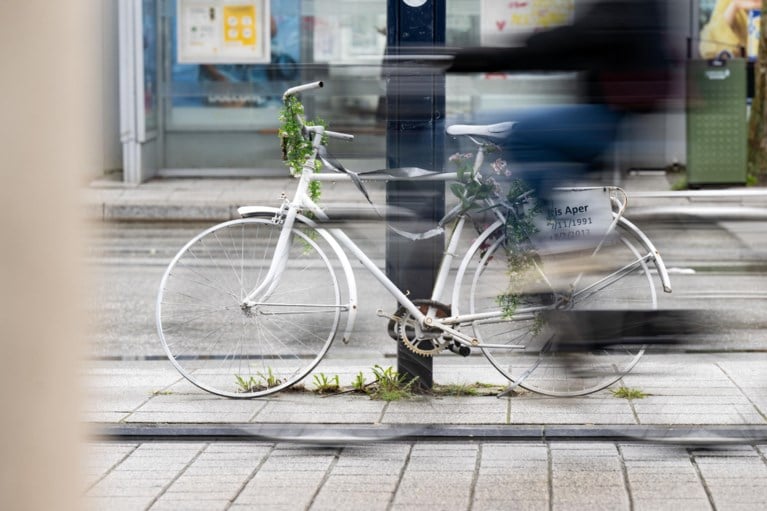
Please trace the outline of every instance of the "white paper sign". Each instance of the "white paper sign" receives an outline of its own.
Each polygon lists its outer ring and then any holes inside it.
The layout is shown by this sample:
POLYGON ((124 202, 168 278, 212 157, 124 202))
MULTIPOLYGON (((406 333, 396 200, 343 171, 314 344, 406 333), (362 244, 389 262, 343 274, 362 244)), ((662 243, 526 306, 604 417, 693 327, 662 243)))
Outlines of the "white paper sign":
POLYGON ((269 0, 247 0, 233 1, 211 0, 178 0, 177 37, 178 58, 180 63, 197 63, 201 64, 214 63, 265 63, 271 60, 270 48, 271 32, 269 0))
POLYGON ((568 244, 571 249, 575 244, 580 248, 596 247, 605 237, 613 220, 609 189, 601 188, 592 188, 557 190, 550 204, 543 208, 535 219, 534 223, 538 231, 534 237, 534 242, 538 247, 556 248, 557 244, 568 244))
POLYGON ((531 32, 535 30, 548 28, 571 23, 574 15, 574 0, 482 0, 480 15, 481 42, 482 46, 502 45, 507 44, 512 36, 531 32))

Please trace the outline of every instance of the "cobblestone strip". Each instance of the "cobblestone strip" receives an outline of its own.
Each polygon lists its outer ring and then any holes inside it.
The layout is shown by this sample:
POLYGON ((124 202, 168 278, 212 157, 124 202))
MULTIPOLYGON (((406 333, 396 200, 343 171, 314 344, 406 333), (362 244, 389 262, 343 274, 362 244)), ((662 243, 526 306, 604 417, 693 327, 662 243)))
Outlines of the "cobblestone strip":
POLYGON ((623 479, 623 475, 615 444, 610 443, 572 442, 559 442, 550 444, 552 459, 553 510, 587 508, 591 510, 627 510, 629 506, 629 499, 623 479))
POLYGON ((716 510, 712 494, 707 486, 705 479, 701 471, 693 454, 689 452, 689 459, 694 469, 699 482, 706 495, 710 509, 716 510))
POLYGON ((749 509, 758 510, 767 509, 767 468, 760 454, 753 446, 741 446, 719 451, 713 450, 693 451, 692 454, 709 491, 715 508, 720 509, 749 509))
POLYGON ((469 497, 468 507, 468 511, 473 511, 477 485, 483 450, 483 444, 479 442, 475 463, 473 477, 471 483, 469 497))
POLYGON ((395 486, 394 491, 388 503, 387 502, 386 510, 389 511, 393 508, 394 500, 401 484, 405 473, 409 464, 413 449, 413 444, 410 444, 403 464, 398 474, 397 480, 395 486))
POLYGON ((271 454, 274 449, 274 446, 270 446, 266 454, 262 457, 260 461, 251 472, 250 474, 240 487, 238 489, 236 493, 233 497, 228 504, 226 508, 228 510, 231 506, 237 499, 247 485, 255 476, 261 468, 265 462, 271 454))
POLYGON ((395 511, 432 509, 444 511, 457 510, 464 511, 468 508, 471 484, 474 476, 478 446, 473 443, 438 443, 424 442, 414 445, 411 454, 395 496, 391 509, 395 511))
POLYGON ((147 509, 201 452, 205 445, 201 443, 180 444, 176 443, 143 443, 88 491, 86 495, 87 500, 92 509, 128 510, 147 509))
POLYGON ((254 474, 254 467, 259 467, 272 449, 269 445, 242 443, 212 443, 206 448, 168 488, 152 507, 152 511, 192 510, 226 509, 241 491, 244 485, 254 474))
POLYGON ((756 449, 765 465, 767 466, 767 445, 760 445, 756 446, 756 449))
POLYGON ((287 444, 277 444, 256 474, 245 486, 235 500, 230 509, 243 510, 261 509, 273 511, 307 509, 324 481, 328 470, 335 461, 339 449, 315 449, 287 444))
POLYGON ((85 490, 85 494, 108 475, 112 470, 130 456, 140 445, 136 443, 106 443, 104 444, 90 444, 86 447, 85 468, 85 490))
POLYGON ((716 367, 722 372, 737 389, 741 394, 753 407, 757 414, 767 421, 767 416, 759 407, 749 396, 733 377, 724 369, 720 363, 715 363, 716 367))
POLYGON ((548 448, 546 444, 540 443, 483 443, 472 505, 475 511, 490 509, 538 510, 545 511, 549 508, 549 485, 548 448))
MULTIPOLYGON (((189 468, 202 454, 209 446, 209 443, 203 446, 184 468, 182 468, 174 478, 172 478, 170 482, 162 488, 162 489, 154 498, 147 508, 151 509, 157 509, 156 505, 161 498, 165 495, 170 488, 172 486, 178 481, 189 468)), ((164 506, 160 506, 161 509, 164 506)))
POLYGON ((625 460, 623 453, 622 445, 616 444, 619 460, 620 465, 624 483, 628 497, 629 501, 629 510, 634 511, 634 501, 633 497, 631 484, 629 478, 625 460))
POLYGON ((409 444, 376 444, 362 447, 348 447, 343 449, 311 506, 311 511, 357 511, 362 510, 369 511, 386 510, 393 499, 402 473, 407 461, 411 448, 409 444))
POLYGON ((709 500, 696 469, 686 450, 681 447, 640 444, 618 444, 624 466, 631 503, 635 511, 643 511, 668 510, 672 511, 709 509, 709 500))

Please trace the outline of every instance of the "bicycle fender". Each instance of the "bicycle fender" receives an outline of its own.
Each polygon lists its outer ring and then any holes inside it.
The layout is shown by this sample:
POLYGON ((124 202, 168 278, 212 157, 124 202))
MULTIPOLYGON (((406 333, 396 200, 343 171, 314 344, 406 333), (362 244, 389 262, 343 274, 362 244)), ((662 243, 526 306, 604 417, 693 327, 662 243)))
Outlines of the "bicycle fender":
MULTIPOLYGON (((332 235, 324 228, 318 227, 317 223, 303 215, 297 214, 296 220, 316 230, 334 251, 337 258, 343 269, 344 274, 346 278, 348 295, 348 314, 347 325, 343 333, 342 342, 348 345, 356 319, 358 308, 357 288, 356 281, 349 259, 340 245, 332 235)), ((244 218, 255 217, 278 217, 283 213, 280 208, 265 206, 244 206, 237 209, 238 213, 244 218)))
POLYGON ((655 265, 659 275, 664 292, 671 293, 672 289, 669 274, 658 249, 654 245, 650 239, 637 227, 623 216, 617 221, 637 237, 653 255, 655 265))

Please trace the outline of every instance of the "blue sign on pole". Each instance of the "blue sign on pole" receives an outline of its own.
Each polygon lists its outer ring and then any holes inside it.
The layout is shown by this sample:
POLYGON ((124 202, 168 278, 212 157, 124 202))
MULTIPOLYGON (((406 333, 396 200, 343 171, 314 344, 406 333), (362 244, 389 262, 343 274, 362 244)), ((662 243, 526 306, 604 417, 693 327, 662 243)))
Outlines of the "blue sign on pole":
MULTIPOLYGON (((415 73, 409 75, 398 72, 389 77, 387 83, 387 163, 390 168, 413 166, 428 169, 442 169, 444 162, 444 143, 445 79, 443 74, 415 73)), ((445 45, 446 11, 444 0, 388 0, 387 35, 388 53, 407 54, 408 49, 445 45)), ((415 299, 429 299, 444 247, 443 235, 426 240, 412 241, 388 230, 386 246, 386 272, 393 282, 415 299)), ((426 232, 444 215, 444 183, 392 182, 387 183, 387 204, 413 211, 415 220, 390 220, 397 228, 411 232, 426 232)), ((424 388, 432 388, 432 359, 412 353, 399 341, 398 346, 398 372, 417 379, 418 385, 424 388)))

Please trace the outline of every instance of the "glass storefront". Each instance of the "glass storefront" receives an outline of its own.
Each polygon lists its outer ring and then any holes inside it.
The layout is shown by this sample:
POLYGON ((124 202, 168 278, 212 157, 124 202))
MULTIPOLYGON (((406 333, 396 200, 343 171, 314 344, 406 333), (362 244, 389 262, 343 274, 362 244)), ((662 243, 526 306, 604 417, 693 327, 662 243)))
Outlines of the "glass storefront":
MULTIPOLYGON (((321 117, 334 129, 355 134, 355 143, 337 143, 332 151, 356 168, 381 168, 386 162, 386 80, 382 77, 381 60, 386 48, 387 0, 135 0, 141 19, 139 30, 132 29, 140 41, 140 79, 135 80, 136 94, 142 96, 143 105, 135 104, 140 143, 152 142, 132 159, 153 170, 134 173, 140 181, 152 175, 285 175, 277 135, 281 95, 285 89, 307 81, 324 80, 325 89, 302 97, 309 117, 321 117), (216 33, 223 40, 240 44, 240 53, 229 51, 235 46, 214 47, 216 33), (252 55, 246 53, 247 43, 261 41, 252 55)), ((567 23, 582 3, 578 0, 540 0, 536 2, 500 2, 492 0, 446 0, 446 46, 485 46, 547 26, 567 23)), ((479 112, 511 107, 571 101, 574 93, 574 77, 566 74, 496 74, 448 75, 445 82, 446 122, 471 122, 479 112)))
MULTIPOLYGON (((385 113, 381 105, 387 93, 380 66, 386 43, 387 0, 272 0, 269 5, 269 63, 194 62, 182 63, 178 43, 190 44, 179 35, 179 26, 186 36, 192 33, 188 21, 194 15, 210 17, 212 26, 230 2, 213 0, 143 0, 146 129, 158 129, 158 166, 160 173, 265 175, 284 173, 276 137, 281 94, 289 86, 322 79, 327 88, 304 98, 308 115, 325 119, 336 129, 356 134, 356 143, 340 145, 336 150, 338 157, 350 158, 363 167, 382 167, 385 156, 385 113)), ((531 100, 556 101, 558 92, 566 96, 568 90, 561 79, 544 78, 497 76, 449 76, 446 83, 447 117, 466 121, 475 110, 503 103, 529 104, 531 100)), ((482 0, 449 0, 447 4, 446 41, 448 46, 482 45, 482 16, 490 17, 482 0)), ((564 9, 572 9, 573 0, 561 0, 564 9)), ((203 38, 203 30, 196 28, 195 37, 203 38)))

